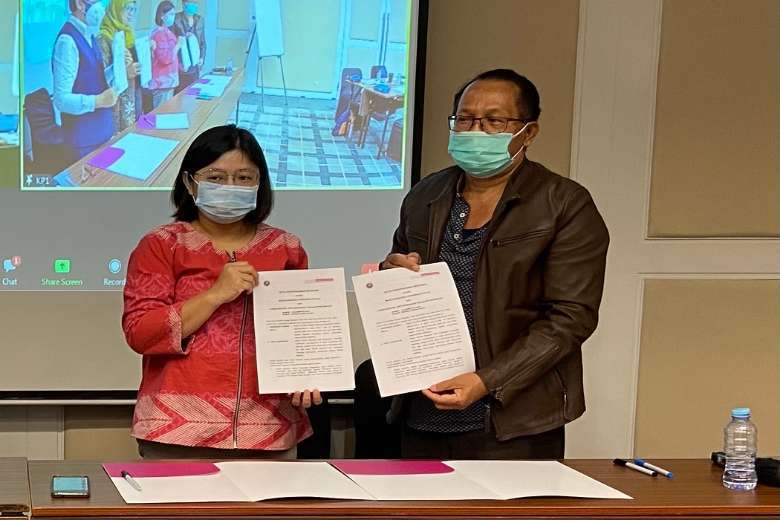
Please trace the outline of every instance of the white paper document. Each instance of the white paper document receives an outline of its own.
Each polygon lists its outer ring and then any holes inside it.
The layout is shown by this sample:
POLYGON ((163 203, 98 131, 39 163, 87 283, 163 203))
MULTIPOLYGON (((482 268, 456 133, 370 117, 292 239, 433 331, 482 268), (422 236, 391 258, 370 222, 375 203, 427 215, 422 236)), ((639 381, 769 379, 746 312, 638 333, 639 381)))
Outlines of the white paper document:
POLYGON ((111 146, 123 150, 123 155, 106 169, 110 171, 140 180, 147 180, 152 174, 175 149, 179 141, 148 136, 131 132, 127 134, 111 146))
POLYGON ((227 477, 221 472, 212 474, 202 475, 152 477, 134 477, 135 481, 141 486, 141 491, 135 490, 124 478, 118 477, 111 478, 118 491, 127 504, 160 503, 233 502, 245 502, 250 501, 242 491, 227 477))
POLYGON ((111 477, 112 481, 127 504, 153 503, 234 502, 251 502, 279 498, 307 497, 341 499, 369 500, 373 498, 355 483, 326 462, 237 461, 214 464, 220 470, 216 473, 181 476, 149 477, 133 477, 142 490, 136 490, 122 477, 111 477))
POLYGON ((446 465, 454 468, 457 474, 481 484, 503 499, 511 499, 529 497, 554 496, 613 499, 631 499, 631 497, 567 466, 555 461, 495 461, 472 460, 468 461, 445 461, 446 465))
POLYGON ((137 37, 135 47, 138 58, 138 62, 140 66, 140 83, 143 88, 148 88, 152 78, 152 61, 150 40, 149 37, 137 37))
POLYGON ((381 397, 418 391, 455 376, 475 370, 474 353, 463 309, 450 270, 445 262, 423 265, 419 272, 403 269, 390 269, 353 277, 354 288, 374 367, 381 397))
POLYGON ((187 39, 181 35, 178 39, 178 42, 180 46, 180 52, 182 69, 185 71, 189 71, 193 64, 191 59, 190 54, 187 43, 187 39))
POLYGON ((477 482, 465 477, 456 471, 451 473, 406 475, 348 475, 352 480, 377 500, 482 500, 497 500, 501 498, 495 492, 477 482))
POLYGON ((113 76, 114 82, 113 87, 118 95, 124 92, 128 87, 128 79, 125 58, 126 53, 125 38, 125 32, 120 30, 115 33, 112 43, 113 65, 113 76))
POLYGON ((308 497, 340 499, 371 500, 373 497, 351 480, 326 462, 297 461, 293 462, 273 461, 238 461, 234 462, 224 462, 216 464, 224 475, 240 489, 249 500, 256 501, 280 498, 304 498, 308 497))
POLYGON ((329 391, 354 389, 354 375, 348 323, 344 269, 327 269, 259 272, 259 285, 254 291, 254 318, 259 386, 260 394, 287 393, 309 389, 329 391))
POLYGON ((201 51, 198 39, 194 34, 189 34, 186 38, 187 47, 189 51, 189 56, 192 66, 196 66, 199 64, 201 57, 201 51))
POLYGON ((155 115, 155 128, 159 130, 165 130, 188 129, 190 125, 187 113, 159 113, 155 115))

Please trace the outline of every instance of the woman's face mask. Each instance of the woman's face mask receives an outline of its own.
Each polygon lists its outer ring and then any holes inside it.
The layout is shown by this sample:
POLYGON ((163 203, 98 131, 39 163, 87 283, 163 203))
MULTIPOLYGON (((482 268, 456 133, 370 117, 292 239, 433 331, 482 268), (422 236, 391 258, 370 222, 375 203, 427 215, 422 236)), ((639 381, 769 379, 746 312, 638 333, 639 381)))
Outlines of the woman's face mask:
POLYGON ((167 12, 162 18, 163 26, 168 27, 170 27, 174 25, 175 19, 175 13, 172 11, 167 12))
POLYGON ((198 187, 195 199, 195 204, 209 219, 221 224, 227 224, 240 221, 250 212, 256 208, 258 186, 249 187, 232 185, 225 185, 204 181, 195 181, 198 187))

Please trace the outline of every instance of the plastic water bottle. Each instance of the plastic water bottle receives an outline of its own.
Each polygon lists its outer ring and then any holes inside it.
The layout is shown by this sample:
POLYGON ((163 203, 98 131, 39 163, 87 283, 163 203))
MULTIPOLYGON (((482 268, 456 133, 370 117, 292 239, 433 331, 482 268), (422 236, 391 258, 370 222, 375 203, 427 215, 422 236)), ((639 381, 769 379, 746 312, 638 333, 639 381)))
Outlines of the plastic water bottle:
POLYGON ((726 455, 726 464, 722 479, 723 485, 731 490, 753 490, 757 484, 757 474, 755 468, 755 461, 757 450, 757 430, 755 426, 750 420, 750 408, 736 408, 731 411, 731 420, 724 429, 724 451, 726 455))
POLYGON ((232 58, 228 58, 226 66, 226 71, 227 75, 232 75, 233 73, 233 62, 232 58))

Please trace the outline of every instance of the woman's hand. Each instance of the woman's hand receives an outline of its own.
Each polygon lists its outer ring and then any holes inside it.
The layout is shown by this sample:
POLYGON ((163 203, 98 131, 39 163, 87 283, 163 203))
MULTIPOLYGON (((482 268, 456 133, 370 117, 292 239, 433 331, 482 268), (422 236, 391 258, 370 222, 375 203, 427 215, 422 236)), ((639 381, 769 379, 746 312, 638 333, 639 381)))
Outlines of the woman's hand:
POLYGON ((218 278, 208 292, 217 304, 219 305, 233 301, 242 294, 251 294, 254 288, 258 283, 258 275, 256 270, 252 265, 244 261, 227 263, 224 267, 218 278))
POLYGON ((133 58, 129 50, 125 50, 125 63, 127 71, 127 75, 130 80, 136 77, 140 74, 140 64, 133 61, 133 58))
POLYGON ((291 395, 291 401, 294 406, 301 409, 306 409, 314 405, 320 405, 323 401, 319 390, 307 390, 296 392, 291 395))

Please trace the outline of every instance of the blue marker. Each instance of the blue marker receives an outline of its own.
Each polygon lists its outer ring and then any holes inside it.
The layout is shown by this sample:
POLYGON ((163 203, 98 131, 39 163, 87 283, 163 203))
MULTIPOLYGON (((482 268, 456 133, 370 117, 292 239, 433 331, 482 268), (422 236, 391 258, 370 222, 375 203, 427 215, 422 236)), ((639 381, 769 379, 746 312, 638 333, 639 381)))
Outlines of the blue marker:
POLYGON ((662 475, 668 478, 673 478, 673 473, 652 464, 647 462, 642 459, 638 458, 634 460, 635 464, 657 472, 662 475))

